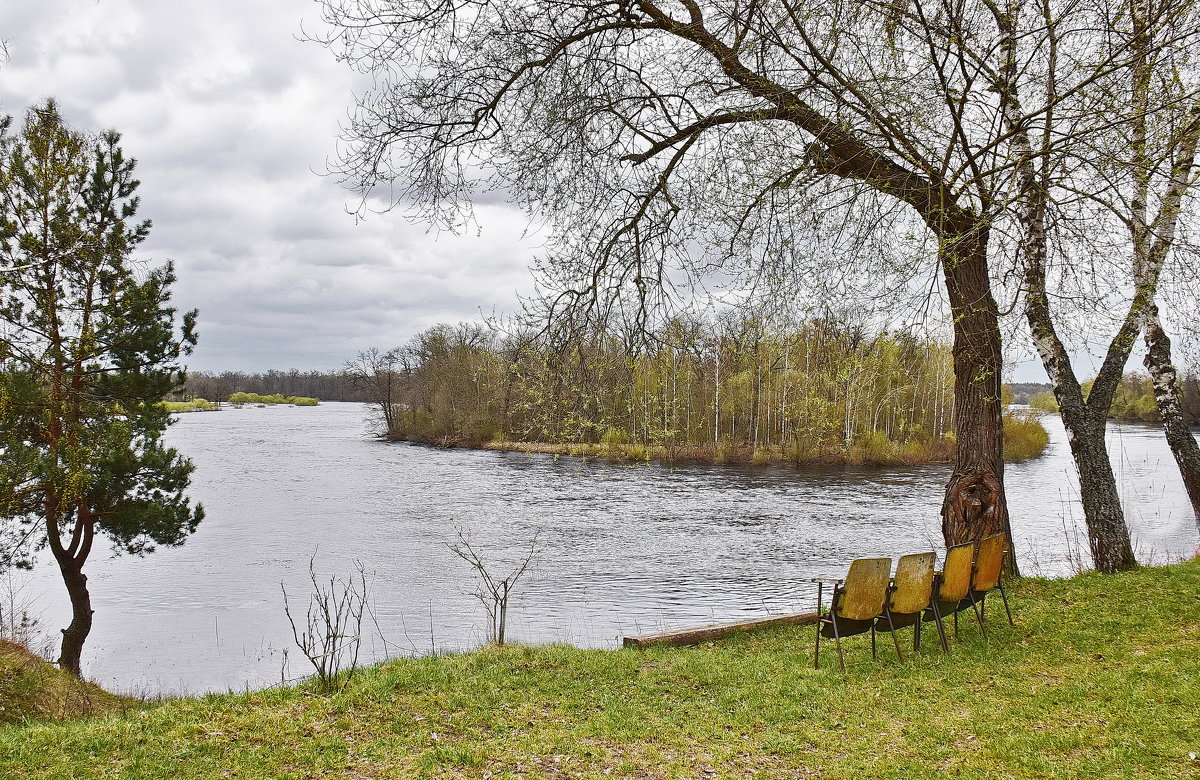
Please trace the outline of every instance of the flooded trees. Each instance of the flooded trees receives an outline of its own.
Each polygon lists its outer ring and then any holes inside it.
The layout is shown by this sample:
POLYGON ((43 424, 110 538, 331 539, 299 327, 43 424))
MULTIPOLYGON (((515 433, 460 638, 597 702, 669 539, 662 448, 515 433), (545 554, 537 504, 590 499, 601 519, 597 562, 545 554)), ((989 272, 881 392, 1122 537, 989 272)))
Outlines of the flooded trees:
POLYGON ((83 646, 92 626, 91 600, 84 568, 98 535, 107 536, 115 550, 142 555, 161 545, 180 545, 203 518, 184 495, 193 466, 160 440, 170 420, 159 401, 182 383, 180 360, 195 344, 194 311, 181 315, 182 331, 176 332, 176 310, 169 306, 172 267, 146 268, 130 256, 148 233, 149 223, 136 221, 134 161, 124 157, 116 132, 88 136, 67 126, 53 101, 29 110, 20 129, 0 135, 0 521, 21 528, 23 545, 12 559, 28 566, 36 549, 50 548, 71 600, 72 620, 63 633, 59 665, 78 675, 83 646))

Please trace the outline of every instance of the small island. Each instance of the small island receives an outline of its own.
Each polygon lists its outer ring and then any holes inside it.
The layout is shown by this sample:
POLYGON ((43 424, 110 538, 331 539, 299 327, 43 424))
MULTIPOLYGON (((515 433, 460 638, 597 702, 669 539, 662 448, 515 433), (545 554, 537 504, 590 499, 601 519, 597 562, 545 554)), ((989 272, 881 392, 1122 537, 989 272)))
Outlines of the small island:
MULTIPOLYGON (((230 395, 225 402, 236 408, 241 408, 246 405, 261 407, 276 405, 309 406, 319 406, 319 399, 305 396, 285 396, 281 394, 262 395, 257 393, 237 392, 230 395)), ((222 407, 221 402, 209 401, 199 396, 189 400, 177 401, 164 400, 160 403, 169 412, 174 414, 196 412, 220 411, 222 407)))

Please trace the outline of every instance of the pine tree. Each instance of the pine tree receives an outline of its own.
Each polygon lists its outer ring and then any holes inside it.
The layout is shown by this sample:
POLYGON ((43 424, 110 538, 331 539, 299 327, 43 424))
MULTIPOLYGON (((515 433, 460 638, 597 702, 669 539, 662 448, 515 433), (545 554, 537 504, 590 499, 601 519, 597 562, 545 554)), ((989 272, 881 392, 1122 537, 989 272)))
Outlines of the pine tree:
POLYGON ((204 516, 184 495, 194 466, 161 441, 170 419, 159 402, 185 379, 179 360, 195 346, 195 310, 182 315, 176 331, 176 310, 169 306, 173 266, 148 267, 132 259, 132 251, 147 237, 151 223, 137 220, 135 161, 124 156, 117 133, 84 134, 67 126, 53 100, 29 110, 18 132, 7 121, 0 137, 0 523, 19 544, 0 551, 0 565, 30 566, 36 549, 50 548, 73 605, 71 623, 64 630, 59 665, 79 675, 82 649, 92 625, 91 599, 83 569, 98 533, 108 537, 114 550, 143 556, 159 545, 181 545, 204 516))

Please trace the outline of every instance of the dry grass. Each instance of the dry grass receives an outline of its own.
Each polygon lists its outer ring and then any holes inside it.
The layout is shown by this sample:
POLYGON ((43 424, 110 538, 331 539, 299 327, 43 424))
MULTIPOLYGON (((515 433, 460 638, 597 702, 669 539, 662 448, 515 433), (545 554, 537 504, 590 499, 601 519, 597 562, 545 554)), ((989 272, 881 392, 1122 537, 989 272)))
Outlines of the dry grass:
POLYGON ((66 719, 121 711, 137 706, 140 702, 110 693, 93 684, 81 681, 31 653, 21 646, 5 640, 0 640, 0 725, 32 719, 66 719))

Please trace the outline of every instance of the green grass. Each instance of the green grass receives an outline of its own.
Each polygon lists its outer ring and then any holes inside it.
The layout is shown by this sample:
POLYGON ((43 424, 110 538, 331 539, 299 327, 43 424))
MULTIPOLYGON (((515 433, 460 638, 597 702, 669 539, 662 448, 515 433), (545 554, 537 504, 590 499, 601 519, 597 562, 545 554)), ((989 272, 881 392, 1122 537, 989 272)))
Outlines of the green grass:
MULTIPOLYGON (((30 653, 19 645, 0 639, 0 725, 27 721, 33 719, 63 719, 126 710, 136 705, 136 701, 112 694, 92 684, 83 682, 30 653)), ((0 778, 9 776, 0 771, 0 778)))
POLYGON ((130 714, 62 723, 32 722, 0 730, 0 778, 333 778, 484 777, 773 778, 1182 778, 1199 776, 1200 706, 1200 561, 1115 575, 1017 583, 1011 595, 1018 625, 992 619, 986 641, 971 621, 946 656, 933 644, 901 665, 882 642, 876 663, 863 636, 847 640, 849 674, 841 675, 831 646, 820 671, 811 669, 812 626, 759 632, 696 648, 641 651, 589 651, 560 646, 488 648, 474 653, 392 662, 359 674, 343 692, 322 697, 305 688, 167 701, 130 714))

